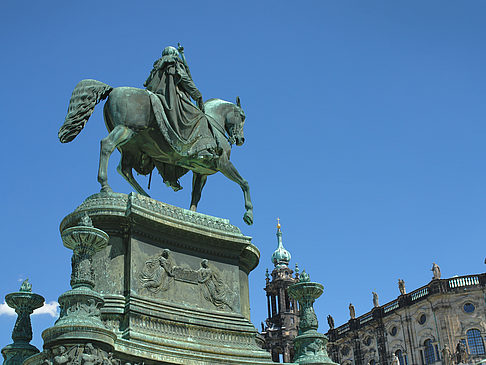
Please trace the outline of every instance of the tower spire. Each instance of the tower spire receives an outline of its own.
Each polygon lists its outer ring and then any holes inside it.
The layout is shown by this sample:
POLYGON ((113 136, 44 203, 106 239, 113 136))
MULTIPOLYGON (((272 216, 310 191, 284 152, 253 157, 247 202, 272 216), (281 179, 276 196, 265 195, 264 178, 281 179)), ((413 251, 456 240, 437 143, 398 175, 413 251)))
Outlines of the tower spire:
POLYGON ((278 245, 277 249, 276 249, 272 255, 272 261, 275 267, 278 268, 286 267, 288 264, 291 258, 290 252, 285 249, 282 242, 282 234, 281 229, 280 218, 277 218, 277 233, 276 233, 278 245))

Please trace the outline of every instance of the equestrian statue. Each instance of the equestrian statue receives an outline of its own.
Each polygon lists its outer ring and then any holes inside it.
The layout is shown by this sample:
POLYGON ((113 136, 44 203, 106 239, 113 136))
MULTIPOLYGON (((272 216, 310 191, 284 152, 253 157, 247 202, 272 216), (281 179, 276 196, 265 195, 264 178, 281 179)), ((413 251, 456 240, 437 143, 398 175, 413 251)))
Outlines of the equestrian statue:
POLYGON ((177 48, 167 46, 162 53, 162 57, 155 61, 153 68, 144 85, 146 89, 130 87, 120 87, 114 88, 97 80, 87 79, 79 82, 72 93, 68 109, 68 113, 58 135, 61 143, 71 142, 81 131, 97 105, 102 100, 107 99, 104 108, 104 120, 109 133, 107 137, 101 140, 98 180, 101 185, 101 192, 112 192, 107 180, 108 159, 116 148, 121 152, 121 159, 117 170, 131 185, 138 193, 149 196, 134 178, 132 169, 143 175, 152 174, 152 170, 156 168, 166 184, 175 191, 182 189, 178 179, 192 169, 193 174, 192 195, 190 209, 195 211, 208 176, 219 171, 231 180, 239 184, 243 191, 246 211, 243 220, 250 226, 253 222, 253 210, 248 183, 239 173, 230 161, 231 145, 241 146, 244 142, 243 128, 245 120, 245 114, 241 107, 239 96, 235 104, 219 99, 211 99, 204 102, 201 94, 194 83, 181 46, 177 48), (196 102, 197 106, 192 102, 191 98, 196 102))

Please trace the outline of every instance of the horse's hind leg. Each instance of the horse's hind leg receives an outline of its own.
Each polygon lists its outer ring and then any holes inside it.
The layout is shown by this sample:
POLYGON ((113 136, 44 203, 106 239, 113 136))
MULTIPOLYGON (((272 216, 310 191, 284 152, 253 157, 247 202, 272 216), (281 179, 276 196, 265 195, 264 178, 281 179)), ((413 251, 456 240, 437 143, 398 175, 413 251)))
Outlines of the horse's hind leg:
POLYGON ((196 211, 198 203, 201 197, 201 193, 204 186, 207 180, 207 175, 203 175, 193 172, 193 181, 192 196, 190 210, 192 211, 196 211))
POLYGON ((100 143, 100 156, 98 176, 98 181, 101 185, 101 192, 111 192, 112 190, 107 182, 107 175, 108 161, 110 156, 115 149, 116 148, 121 146, 129 140, 133 136, 134 132, 128 128, 121 125, 117 125, 109 134, 106 138, 102 139, 100 143))
POLYGON ((121 155, 121 159, 119 164, 117 170, 129 183, 138 193, 143 195, 149 197, 148 193, 140 186, 134 177, 132 172, 133 164, 133 158, 126 153, 125 154, 122 150, 121 155))

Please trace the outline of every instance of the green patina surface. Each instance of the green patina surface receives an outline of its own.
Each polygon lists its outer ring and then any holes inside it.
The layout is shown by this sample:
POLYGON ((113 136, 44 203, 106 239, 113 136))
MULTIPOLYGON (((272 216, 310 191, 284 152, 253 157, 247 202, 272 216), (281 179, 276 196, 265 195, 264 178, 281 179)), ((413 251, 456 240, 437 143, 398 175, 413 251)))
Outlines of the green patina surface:
POLYGON ((310 281, 310 276, 303 270, 299 278, 299 282, 289 287, 288 292, 290 296, 299 302, 300 311, 299 334, 294 340, 295 353, 294 362, 301 364, 319 364, 336 365, 328 356, 327 349, 328 338, 323 334, 317 332, 318 324, 318 320, 313 307, 315 301, 323 292, 323 285, 310 281))
POLYGON ((7 305, 15 310, 18 316, 12 332, 13 343, 3 348, 1 352, 4 357, 4 365, 19 365, 23 363, 25 359, 39 352, 37 348, 30 344, 32 337, 32 329, 30 317, 34 310, 41 307, 44 302, 44 298, 37 294, 32 293, 32 287, 27 278, 22 284, 18 292, 8 294, 5 298, 7 305))
POLYGON ((171 206, 138 194, 100 193, 88 198, 62 221, 60 229, 64 246, 73 250, 71 283, 72 289, 60 296, 61 315, 56 324, 43 332, 45 352, 28 359, 25 365, 37 365, 49 360, 53 364, 83 362, 85 358, 105 364, 244 364, 271 364, 270 354, 259 347, 256 336, 257 331, 250 321, 248 275, 258 263, 259 251, 241 231, 226 220, 171 206))

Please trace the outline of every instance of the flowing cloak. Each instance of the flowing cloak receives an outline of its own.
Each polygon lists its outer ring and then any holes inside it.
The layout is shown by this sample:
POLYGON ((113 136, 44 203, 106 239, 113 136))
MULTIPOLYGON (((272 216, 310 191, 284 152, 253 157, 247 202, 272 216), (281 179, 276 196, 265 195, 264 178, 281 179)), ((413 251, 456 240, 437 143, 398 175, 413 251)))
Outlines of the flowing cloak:
POLYGON ((165 56, 155 62, 153 70, 144 85, 147 89, 156 95, 151 94, 151 99, 159 129, 174 150, 182 157, 192 157, 205 150, 215 154, 219 150, 207 118, 191 101, 191 97, 195 100, 203 99, 201 94, 188 74, 184 65, 177 56, 165 56), (160 103, 156 102, 158 97, 160 103))

